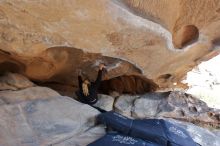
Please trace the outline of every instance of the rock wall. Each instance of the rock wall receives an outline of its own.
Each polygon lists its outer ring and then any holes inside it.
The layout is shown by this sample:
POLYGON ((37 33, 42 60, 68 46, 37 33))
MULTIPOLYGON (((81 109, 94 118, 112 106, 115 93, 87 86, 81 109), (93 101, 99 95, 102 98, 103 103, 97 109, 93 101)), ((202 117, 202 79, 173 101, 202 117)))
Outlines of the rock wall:
POLYGON ((100 60, 110 66, 115 66, 115 71, 110 73, 108 78, 112 78, 121 75, 141 73, 145 76, 154 80, 162 87, 173 87, 175 81, 180 86, 179 82, 186 73, 200 61, 203 57, 211 52, 214 47, 218 45, 220 35, 216 30, 219 26, 219 13, 220 5, 218 0, 196 1, 184 0, 128 0, 101 0, 66 0, 28 1, 2 0, 0 3, 0 72, 8 71, 20 73, 35 81, 48 82, 55 82, 61 84, 65 84, 76 85, 76 73, 79 68, 86 70, 85 73, 89 75, 92 80, 95 76, 95 67, 100 60), (177 47, 183 48, 180 50, 175 48, 177 47), (121 61, 122 65, 118 65, 121 61))

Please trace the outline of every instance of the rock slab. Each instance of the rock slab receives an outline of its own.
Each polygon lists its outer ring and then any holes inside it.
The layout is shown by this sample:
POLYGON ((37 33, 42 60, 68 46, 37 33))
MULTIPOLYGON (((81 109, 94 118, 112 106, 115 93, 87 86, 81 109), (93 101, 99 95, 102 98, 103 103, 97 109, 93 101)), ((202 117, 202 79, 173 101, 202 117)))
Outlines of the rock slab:
POLYGON ((59 96, 49 99, 34 100, 26 102, 22 102, 18 104, 4 105, 0 106, 0 114, 1 118, 0 127, 2 127, 0 130, 0 145, 5 146, 42 146, 58 144, 59 145, 68 145, 68 142, 63 142, 67 140, 75 141, 75 145, 85 145, 91 142, 104 135, 104 129, 100 127, 94 127, 95 123, 95 117, 100 113, 95 109, 88 105, 82 104, 68 97, 59 96), (85 141, 79 141, 78 138, 81 137, 90 137, 85 141))

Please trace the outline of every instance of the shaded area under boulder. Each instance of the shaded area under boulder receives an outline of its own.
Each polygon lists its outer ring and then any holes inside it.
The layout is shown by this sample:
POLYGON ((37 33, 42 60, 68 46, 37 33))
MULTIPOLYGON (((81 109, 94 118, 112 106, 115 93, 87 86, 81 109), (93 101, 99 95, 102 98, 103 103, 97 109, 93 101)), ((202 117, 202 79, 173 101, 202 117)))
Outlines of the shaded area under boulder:
POLYGON ((147 78, 141 75, 123 75, 118 77, 117 77, 107 80, 102 81, 100 86, 99 91, 100 93, 109 94, 114 91, 118 92, 120 94, 125 94, 123 93, 130 94, 144 94, 144 93, 156 91, 159 87, 156 83, 153 82, 153 80, 147 78))

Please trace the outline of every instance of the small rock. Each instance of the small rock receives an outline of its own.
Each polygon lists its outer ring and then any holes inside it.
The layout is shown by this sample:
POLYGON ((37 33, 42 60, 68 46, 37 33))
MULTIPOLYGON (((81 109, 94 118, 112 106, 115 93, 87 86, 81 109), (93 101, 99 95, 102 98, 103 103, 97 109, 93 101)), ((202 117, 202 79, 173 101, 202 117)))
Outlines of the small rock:
POLYGON ((126 116, 130 117, 131 115, 132 108, 134 103, 134 100, 140 96, 123 95, 119 97, 118 98, 115 103, 114 106, 115 110, 121 114, 125 116, 126 116))
POLYGON ((114 98, 110 96, 102 94, 99 94, 98 96, 98 100, 96 104, 93 105, 96 107, 98 107, 102 109, 107 111, 111 111, 113 108, 114 98))

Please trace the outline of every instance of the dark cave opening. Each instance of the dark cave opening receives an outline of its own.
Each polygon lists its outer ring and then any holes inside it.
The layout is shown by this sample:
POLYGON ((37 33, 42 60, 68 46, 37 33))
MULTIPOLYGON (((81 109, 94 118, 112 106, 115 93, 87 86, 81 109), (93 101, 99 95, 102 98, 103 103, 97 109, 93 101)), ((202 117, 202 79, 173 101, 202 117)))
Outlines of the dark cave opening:
POLYGON ((24 70, 24 67, 23 66, 13 62, 7 61, 5 62, 0 63, 0 75, 2 75, 6 73, 6 72, 17 73, 22 72, 20 71, 24 70))
MULTIPOLYGON (((102 81, 98 90, 98 94, 102 94, 111 95, 112 92, 117 92, 119 95, 124 94, 129 94, 134 95, 139 94, 143 94, 156 91, 159 87, 153 80, 147 78, 142 75, 123 75, 117 77, 102 81)), ((67 96, 74 97, 75 99, 74 94, 77 89, 78 91, 78 87, 74 85, 68 85, 55 82, 34 82, 38 85, 48 87, 56 91, 62 95, 67 96)))
POLYGON ((111 79, 102 81, 98 92, 104 94, 111 94, 111 92, 115 91, 119 93, 120 94, 133 94, 131 95, 138 94, 142 94, 155 91, 160 87, 152 80, 147 78, 142 75, 123 75, 111 79))

